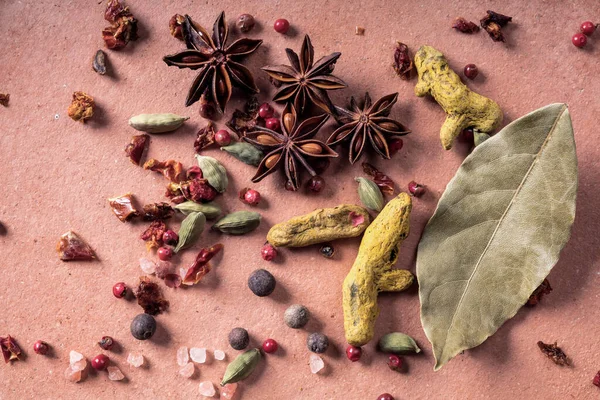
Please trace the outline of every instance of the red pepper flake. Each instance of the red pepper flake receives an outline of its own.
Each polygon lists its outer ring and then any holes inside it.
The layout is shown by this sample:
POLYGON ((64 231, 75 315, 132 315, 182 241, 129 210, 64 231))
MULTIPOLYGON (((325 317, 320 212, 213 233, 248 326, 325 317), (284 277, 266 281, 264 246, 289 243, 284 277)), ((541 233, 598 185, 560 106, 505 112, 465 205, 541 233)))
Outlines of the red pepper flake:
POLYGON ((76 234, 72 231, 68 231, 60 237, 60 239, 57 245, 57 250, 62 261, 84 260, 87 261, 92 260, 96 258, 95 254, 91 247, 86 243, 76 234))
POLYGON ((170 160, 162 162, 155 159, 149 159, 143 166, 143 168, 149 170, 162 173, 164 176, 172 182, 177 183, 185 181, 186 177, 184 169, 182 164, 178 161, 170 160))
POLYGON ((144 276, 139 278, 140 280, 139 284, 135 292, 136 297, 139 305, 143 308, 145 313, 152 315, 157 315, 167 310, 169 306, 169 302, 162 296, 162 293, 157 283, 152 282, 148 277, 144 276))
POLYGON ((141 239, 147 242, 146 245, 148 251, 154 248, 158 248, 162 246, 162 238, 164 233, 167 229, 166 224, 162 221, 153 221, 150 225, 140 236, 141 239))
POLYGON ((175 211, 168 203, 160 202, 156 203, 148 204, 143 206, 143 219, 146 221, 164 220, 172 217, 175 211))
POLYGON ((543 296, 550 293, 552 291, 552 287, 547 279, 544 279, 544 280, 538 288, 536 288, 529 298, 526 304, 528 306, 533 306, 537 305, 543 296))
POLYGON ((242 137, 255 128, 258 122, 260 105, 256 96, 252 96, 246 103, 243 111, 237 109, 234 111, 230 120, 226 125, 239 136, 242 137))
POLYGON ((396 44, 396 48, 394 54, 394 62, 393 67, 396 73, 401 79, 405 80, 409 80, 412 76, 414 67, 412 58, 409 52, 408 46, 398 41, 396 44))
POLYGON ((94 99, 90 96, 83 92, 79 91, 73 93, 73 99, 71 104, 68 108, 67 112, 69 117, 74 120, 84 122, 89 119, 93 116, 95 106, 94 99))
POLYGON ((0 105, 5 106, 3 107, 8 107, 9 102, 10 98, 10 94, 6 94, 0 93, 0 105))
POLYGON ((182 25, 185 19, 182 15, 178 14, 174 14, 171 18, 169 22, 169 26, 170 32, 173 37, 177 39, 182 40, 184 39, 182 29, 182 25))
POLYGON ((129 10, 129 7, 126 7, 119 3, 119 0, 110 0, 107 5, 104 18, 112 25, 103 29, 102 34, 107 48, 116 50, 124 48, 128 43, 129 41, 137 39, 137 21, 129 10))
POLYGON ((126 194, 118 197, 108 199, 108 200, 113 212, 121 222, 126 222, 136 217, 139 216, 139 212, 135 208, 132 203, 133 201, 133 196, 130 192, 126 194))
POLYGON ((390 195, 390 196, 394 194, 394 183, 391 178, 384 174, 375 167, 369 163, 363 162, 362 166, 364 173, 365 173, 373 178, 373 180, 384 194, 390 195))
POLYGON ((144 152, 147 148, 149 141, 150 137, 146 133, 141 135, 136 135, 132 137, 130 143, 126 146, 125 151, 126 155, 130 158, 130 161, 134 164, 139 166, 144 152))
POLYGON ((181 276, 177 274, 171 273, 172 274, 167 274, 164 278, 165 285, 170 288, 176 288, 182 285, 182 280, 181 276))
POLYGON ((4 357, 5 363, 9 363, 11 361, 15 360, 19 360, 22 353, 21 349, 16 342, 13 337, 9 335, 6 337, 0 337, 0 348, 4 357))
POLYGON ((193 166, 189 168, 188 169, 186 173, 186 178, 189 180, 199 178, 203 178, 203 173, 199 166, 193 166))
POLYGON ((592 383, 596 386, 600 387, 600 371, 598 371, 596 375, 594 377, 592 383))
POLYGON ((180 198, 197 202, 210 202, 217 196, 218 192, 213 187, 209 185, 207 180, 202 178, 196 178, 180 183, 181 184, 170 183, 167 188, 167 195, 173 202, 178 203, 180 198))
POLYGON ((209 122, 207 126, 203 128, 198 131, 197 136, 194 143, 194 147, 195 151, 199 154, 202 150, 214 144, 215 142, 215 128, 213 123, 209 122))
POLYGON ((453 28, 463 33, 467 33, 469 34, 474 33, 479 31, 479 26, 473 22, 469 21, 462 17, 457 17, 454 21, 452 28, 453 28))
POLYGON ((202 280, 202 279, 212 268, 209 262, 212 258, 222 250, 224 246, 222 244, 218 243, 207 249, 205 248, 200 251, 192 265, 190 266, 185 275, 182 282, 185 285, 192 285, 196 284, 202 280))
POLYGON ((566 365, 568 366, 572 365, 570 360, 560 347, 557 346, 557 341, 552 344, 546 344, 539 340, 537 343, 541 351, 556 364, 562 366, 566 365))
POLYGON ((489 34, 493 41, 500 42, 498 41, 505 42, 505 38, 501 30, 502 27, 506 26, 508 22, 512 21, 512 17, 504 15, 488 10, 486 16, 480 20, 481 27, 489 34))

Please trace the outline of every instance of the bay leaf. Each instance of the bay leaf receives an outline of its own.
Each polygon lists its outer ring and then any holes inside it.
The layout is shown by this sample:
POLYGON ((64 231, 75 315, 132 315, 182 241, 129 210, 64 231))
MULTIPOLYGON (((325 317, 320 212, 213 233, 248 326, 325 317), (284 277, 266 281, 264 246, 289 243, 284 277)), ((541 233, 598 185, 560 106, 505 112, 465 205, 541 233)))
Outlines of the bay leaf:
POLYGON ((577 163, 571 119, 565 104, 551 104, 514 121, 497 134, 481 144, 466 158, 439 201, 436 211, 426 227, 418 248, 417 267, 422 326, 433 348, 437 370, 462 351, 480 345, 507 320, 513 317, 548 274, 557 261, 561 250, 568 240, 574 219, 577 184, 577 163))

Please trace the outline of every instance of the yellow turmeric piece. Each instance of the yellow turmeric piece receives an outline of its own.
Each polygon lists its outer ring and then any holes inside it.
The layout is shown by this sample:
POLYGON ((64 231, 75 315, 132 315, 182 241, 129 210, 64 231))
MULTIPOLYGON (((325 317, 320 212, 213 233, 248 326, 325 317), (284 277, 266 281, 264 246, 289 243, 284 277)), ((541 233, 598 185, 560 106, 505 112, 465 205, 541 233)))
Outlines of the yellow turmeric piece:
POLYGON ((348 343, 355 346, 361 346, 373 339, 375 322, 379 312, 377 301, 378 293, 384 291, 401 291, 410 287, 414 280, 413 274, 409 270, 391 269, 398 259, 400 243, 409 235, 409 218, 412 206, 410 195, 402 193, 389 202, 366 230, 360 245, 357 257, 352 268, 343 283, 343 304, 345 335, 348 343))
POLYGON ((430 93, 436 101, 446 112, 447 117, 440 131, 442 146, 447 150, 451 148, 453 140, 466 128, 472 128, 484 133, 490 134, 501 125, 503 114, 497 103, 470 90, 466 85, 462 83, 460 78, 449 66, 447 61, 442 53, 430 46, 422 46, 415 55, 414 61, 418 75, 418 82, 415 88, 415 94, 420 98, 430 93))

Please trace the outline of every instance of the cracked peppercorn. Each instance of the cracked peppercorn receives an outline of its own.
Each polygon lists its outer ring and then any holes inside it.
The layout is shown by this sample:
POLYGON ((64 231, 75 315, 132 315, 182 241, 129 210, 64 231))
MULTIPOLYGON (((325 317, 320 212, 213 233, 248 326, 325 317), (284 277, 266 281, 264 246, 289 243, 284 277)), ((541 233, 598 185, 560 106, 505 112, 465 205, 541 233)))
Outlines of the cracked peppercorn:
POLYGON ((308 336, 307 341, 307 346, 310 351, 316 353, 325 353, 327 349, 329 344, 328 337, 321 333, 313 333, 308 336))

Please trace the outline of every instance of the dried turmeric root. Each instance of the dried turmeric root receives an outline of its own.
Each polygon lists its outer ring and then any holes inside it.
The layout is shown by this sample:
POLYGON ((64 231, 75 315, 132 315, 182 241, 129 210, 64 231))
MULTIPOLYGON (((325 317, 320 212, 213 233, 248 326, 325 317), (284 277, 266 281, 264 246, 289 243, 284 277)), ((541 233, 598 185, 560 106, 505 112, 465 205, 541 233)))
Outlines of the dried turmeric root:
POLYGON ((402 193, 389 202, 366 230, 353 266, 343 283, 343 304, 345 335, 348 343, 355 346, 361 346, 373 339, 375 322, 379 312, 377 301, 378 293, 382 291, 401 291, 410 287, 414 280, 413 274, 409 270, 392 269, 399 255, 399 244, 409 235, 409 218, 412 206, 410 195, 402 193))
POLYGON ((422 97, 429 93, 446 112, 447 117, 440 131, 442 146, 447 150, 451 148, 453 140, 466 128, 472 128, 484 133, 490 134, 501 125, 503 114, 497 103, 490 99, 471 91, 466 85, 462 83, 460 78, 449 66, 443 54, 431 46, 422 46, 415 55, 415 64, 418 75, 418 82, 415 88, 415 93, 418 97, 422 97))

